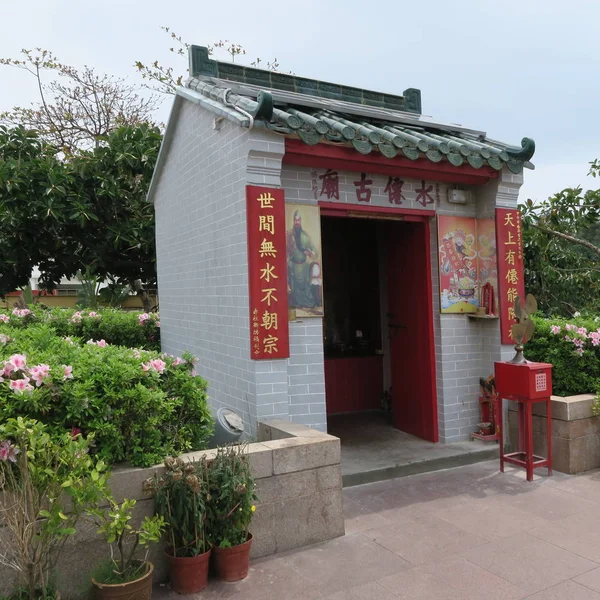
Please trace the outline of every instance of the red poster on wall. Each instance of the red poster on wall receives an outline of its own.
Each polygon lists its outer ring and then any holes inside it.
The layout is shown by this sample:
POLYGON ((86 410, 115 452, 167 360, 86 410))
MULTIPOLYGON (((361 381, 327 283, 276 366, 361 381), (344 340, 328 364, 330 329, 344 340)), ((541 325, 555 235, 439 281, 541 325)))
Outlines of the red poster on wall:
POLYGON ((247 202, 248 250, 250 310, 250 339, 251 358, 255 360, 285 358, 289 357, 289 336, 287 290, 285 214, 284 190, 280 189, 254 186, 246 186, 247 202))
POLYGON ((497 208, 496 213, 496 229, 498 261, 499 307, 500 311, 501 343, 506 344, 513 343, 511 328, 516 321, 514 310, 514 303, 517 296, 524 300, 524 274, 522 240, 521 215, 517 209, 505 209, 497 208))

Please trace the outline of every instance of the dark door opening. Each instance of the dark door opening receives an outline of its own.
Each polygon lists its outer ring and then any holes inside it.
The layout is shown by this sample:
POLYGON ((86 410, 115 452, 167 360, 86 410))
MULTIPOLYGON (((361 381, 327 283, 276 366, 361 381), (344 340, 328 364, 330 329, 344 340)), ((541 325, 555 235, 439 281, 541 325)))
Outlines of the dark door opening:
POLYGON ((364 218, 343 218, 322 216, 322 232, 324 284, 324 336, 326 403, 330 423, 342 414, 379 411, 378 419, 391 422, 395 428, 432 442, 438 441, 432 318, 431 276, 428 223, 364 218))

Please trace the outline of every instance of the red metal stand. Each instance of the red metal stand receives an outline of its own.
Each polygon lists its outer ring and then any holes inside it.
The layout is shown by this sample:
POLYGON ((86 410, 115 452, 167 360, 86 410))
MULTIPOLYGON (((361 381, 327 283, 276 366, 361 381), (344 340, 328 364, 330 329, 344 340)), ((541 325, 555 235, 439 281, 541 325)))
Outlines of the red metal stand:
POLYGON ((506 400, 518 402, 519 428, 519 452, 504 454, 503 418, 499 418, 500 430, 499 440, 500 444, 500 470, 504 473, 504 462, 525 468, 528 481, 533 481, 533 472, 535 468, 548 467, 548 476, 552 476, 552 432, 551 409, 551 400, 550 396, 543 398, 531 398, 519 396, 511 396, 506 400), (547 431, 547 459, 533 454, 533 404, 538 402, 545 402, 547 409, 546 421, 547 431))

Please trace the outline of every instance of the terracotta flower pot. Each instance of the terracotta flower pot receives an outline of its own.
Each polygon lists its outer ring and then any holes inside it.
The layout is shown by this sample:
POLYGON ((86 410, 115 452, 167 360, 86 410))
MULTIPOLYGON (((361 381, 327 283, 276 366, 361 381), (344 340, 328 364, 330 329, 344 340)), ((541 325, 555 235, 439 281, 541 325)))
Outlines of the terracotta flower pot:
POLYGON ((248 576, 250 552, 253 537, 252 534, 248 534, 248 538, 246 542, 239 545, 228 548, 213 547, 213 559, 216 575, 220 580, 228 582, 233 582, 241 580, 248 576))
POLYGON ((170 575, 170 584, 173 591, 182 594, 189 594, 202 591, 207 585, 209 562, 212 549, 207 550, 209 551, 194 557, 174 557, 166 553, 170 575))
POLYGON ((94 589, 94 598, 97 600, 110 600, 114 599, 125 600, 151 600, 152 594, 152 579, 154 567, 149 561, 147 564, 147 572, 141 577, 136 580, 122 584, 103 584, 98 582, 92 578, 92 582, 94 589))

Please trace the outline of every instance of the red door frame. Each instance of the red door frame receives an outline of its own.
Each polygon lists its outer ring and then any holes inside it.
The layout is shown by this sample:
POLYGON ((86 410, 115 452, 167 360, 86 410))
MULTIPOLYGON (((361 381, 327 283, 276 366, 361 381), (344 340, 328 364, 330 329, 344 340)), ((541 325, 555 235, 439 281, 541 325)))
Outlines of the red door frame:
MULTIPOLYGON (((431 232, 430 224, 431 218, 435 216, 435 211, 427 210, 421 210, 367 206, 358 206, 328 201, 318 202, 321 209, 321 215, 328 216, 354 218, 368 218, 388 220, 390 219, 402 221, 419 222, 424 223, 424 235, 425 251, 429 252, 429 248, 431 232)), ((432 384, 432 391, 430 400, 432 404, 431 438, 433 442, 439 442, 439 431, 435 356, 435 344, 433 318, 433 293, 431 260, 426 260, 425 291, 428 301, 426 302, 427 318, 429 325, 429 354, 430 370, 429 374, 432 384)))

